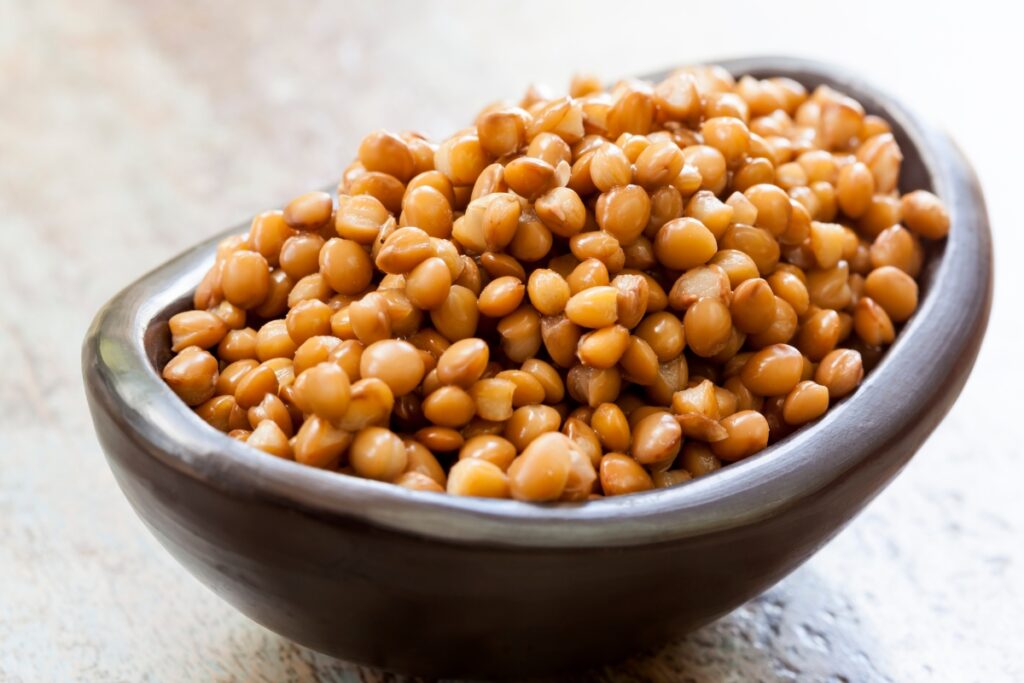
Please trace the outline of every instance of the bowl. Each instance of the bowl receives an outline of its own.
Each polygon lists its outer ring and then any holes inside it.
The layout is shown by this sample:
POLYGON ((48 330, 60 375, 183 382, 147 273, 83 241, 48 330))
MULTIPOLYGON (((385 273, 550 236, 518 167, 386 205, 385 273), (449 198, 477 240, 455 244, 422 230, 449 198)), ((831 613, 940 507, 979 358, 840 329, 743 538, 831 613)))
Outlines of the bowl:
POLYGON ((992 292, 990 233, 978 179, 955 144, 890 97, 836 67, 792 58, 771 57, 720 61, 733 74, 789 76, 810 88, 828 83, 890 120, 904 155, 902 187, 931 189, 945 201, 953 221, 949 238, 932 249, 923 272, 920 308, 858 390, 817 421, 741 463, 677 487, 583 504, 542 505, 431 494, 323 471, 266 455, 207 426, 162 382, 158 371, 170 357, 167 319, 190 305, 192 291, 212 261, 219 234, 152 271, 114 297, 96 316, 83 345, 83 375, 95 427, 113 473, 129 502, 162 545, 205 585, 253 620, 307 647, 364 665, 426 676, 514 677, 578 669, 615 660, 708 623, 768 588, 809 558, 893 479, 947 413, 969 375, 984 334, 992 292))

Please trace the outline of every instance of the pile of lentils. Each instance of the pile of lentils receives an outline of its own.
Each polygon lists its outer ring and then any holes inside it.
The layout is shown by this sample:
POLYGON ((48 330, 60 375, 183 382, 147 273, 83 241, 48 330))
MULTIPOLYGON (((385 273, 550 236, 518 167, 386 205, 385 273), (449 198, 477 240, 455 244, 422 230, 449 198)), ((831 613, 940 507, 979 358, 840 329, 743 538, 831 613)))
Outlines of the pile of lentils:
POLYGON ((372 132, 362 141, 334 196, 315 190, 254 218, 247 233, 224 240, 194 295, 194 308, 168 320, 174 356, 162 370, 166 382, 206 423, 274 457, 421 491, 532 501, 580 501, 676 485, 752 455, 826 412, 831 403, 851 393, 917 306, 924 240, 942 239, 949 231, 949 215, 938 197, 922 189, 901 195, 897 189, 902 155, 888 123, 840 92, 823 86, 811 92, 787 78, 734 78, 721 67, 680 68, 658 84, 627 79, 606 91, 594 77, 574 77, 567 97, 554 97, 532 87, 518 103, 495 102, 466 128, 437 144, 416 133, 372 132))

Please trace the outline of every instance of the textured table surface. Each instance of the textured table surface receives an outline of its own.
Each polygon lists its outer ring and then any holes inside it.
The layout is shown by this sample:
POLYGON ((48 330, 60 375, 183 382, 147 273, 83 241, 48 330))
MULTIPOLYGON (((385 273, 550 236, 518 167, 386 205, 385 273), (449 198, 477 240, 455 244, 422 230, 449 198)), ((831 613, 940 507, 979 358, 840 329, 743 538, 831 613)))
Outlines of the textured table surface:
POLYGON ((573 70, 591 70, 609 79, 718 55, 792 53, 840 62, 895 92, 952 132, 975 163, 987 192, 997 248, 996 305, 982 356, 957 406, 899 479, 822 552, 768 593, 686 639, 580 680, 1024 681, 1020 656, 1024 607, 1024 474, 1020 430, 1023 269, 1014 263, 1024 248, 1020 218, 1022 89, 1010 65, 1024 63, 1015 17, 1001 5, 918 9, 894 3, 856 3, 833 9, 810 3, 711 4, 560 4, 296 3, 273 10, 250 3, 2 0, 0 9, 0 681, 380 681, 388 677, 315 654, 251 623, 196 582, 163 551, 128 508, 103 460, 87 415, 79 375, 79 343, 95 310, 120 287, 202 237, 337 176, 363 133, 374 127, 417 128, 436 135, 452 130, 486 102, 543 80, 563 88, 573 70))

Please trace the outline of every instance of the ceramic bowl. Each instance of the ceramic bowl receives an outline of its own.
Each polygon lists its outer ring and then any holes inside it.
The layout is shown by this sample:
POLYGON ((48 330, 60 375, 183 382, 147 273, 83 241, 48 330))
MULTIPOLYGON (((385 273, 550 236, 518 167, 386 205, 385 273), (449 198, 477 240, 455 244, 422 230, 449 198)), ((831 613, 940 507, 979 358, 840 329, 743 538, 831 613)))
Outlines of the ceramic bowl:
POLYGON ((944 200, 953 218, 950 237, 931 250, 923 273, 920 307, 860 388, 820 419, 753 457, 706 477, 669 489, 581 504, 541 505, 437 495, 323 471, 266 455, 207 426, 164 385, 158 372, 170 357, 167 319, 190 305, 192 291, 211 262, 220 235, 184 253, 127 287, 99 312, 83 345, 83 373, 96 431, 120 487, 141 518, 168 551, 219 596, 265 627, 316 650, 373 667, 430 676, 510 677, 570 670, 611 661, 699 627, 764 591, 809 558, 894 478, 949 410, 967 378, 984 334, 991 298, 991 246, 985 204, 975 174, 955 144, 894 99, 838 68, 791 58, 753 58, 722 62, 734 74, 789 76, 811 88, 824 83, 844 91, 890 121, 903 152, 903 187, 931 189, 944 200))

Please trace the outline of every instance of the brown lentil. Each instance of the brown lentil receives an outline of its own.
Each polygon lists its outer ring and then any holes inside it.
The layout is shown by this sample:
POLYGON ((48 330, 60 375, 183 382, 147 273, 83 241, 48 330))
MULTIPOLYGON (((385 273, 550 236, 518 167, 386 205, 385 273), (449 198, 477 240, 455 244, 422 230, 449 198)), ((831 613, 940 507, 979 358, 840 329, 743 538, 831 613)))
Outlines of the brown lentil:
POLYGON ((430 318, 438 332, 453 342, 470 337, 476 329, 478 321, 479 313, 476 302, 476 296, 473 291, 463 286, 455 284, 451 287, 447 297, 440 307, 430 312, 430 318))
POLYGON ((702 298, 688 308, 683 321, 687 345, 697 356, 708 357, 713 356, 724 349, 732 334, 732 321, 728 306, 721 299, 702 298))
POLYGON ((599 471, 601 487, 603 494, 609 496, 622 495, 650 490, 654 487, 650 474, 632 457, 619 453, 607 453, 601 459, 599 471))
POLYGON ((659 362, 666 362, 679 355, 684 349, 686 338, 684 326, 677 316, 667 311, 659 311, 646 316, 642 322, 636 327, 635 334, 649 345, 656 355, 659 362))
POLYGON ((894 225, 880 232, 870 246, 870 261, 872 267, 893 266, 902 270, 912 277, 916 277, 920 270, 923 259, 923 255, 921 246, 915 235, 900 225, 894 225))
POLYGON ((474 403, 476 414, 487 421, 500 422, 508 420, 513 416, 514 400, 516 389, 515 383, 510 380, 502 378, 486 378, 476 381, 470 389, 470 395, 474 403))
POLYGON ((339 424, 341 428, 350 431, 357 431, 367 426, 385 424, 391 413, 395 402, 395 398, 387 384, 378 378, 363 378, 351 384, 349 407, 339 424))
POLYGON ((265 300, 270 290, 270 269, 266 259, 259 253, 243 249, 234 252, 225 260, 221 277, 221 286, 225 298, 233 304, 244 309, 254 308, 265 300))
POLYGON ((193 310, 176 314, 169 319, 168 324, 171 333, 172 351, 178 352, 187 347, 192 346, 208 349, 218 344, 228 332, 228 327, 221 318, 208 311, 193 310))
MULTIPOLYGON (((277 393, 280 385, 278 378, 272 366, 262 363, 251 370, 238 380, 233 393, 239 406, 245 410, 258 404, 267 393, 277 393)), ((186 355, 182 353, 179 357, 186 355)))
POLYGON ((283 216, 285 223, 293 229, 305 231, 315 231, 327 224, 332 215, 333 207, 333 201, 330 194, 320 191, 316 191, 301 195, 292 200, 284 209, 283 216))
POLYGON ((471 338, 458 341, 447 347, 438 359, 437 368, 438 380, 443 384, 456 384, 465 388, 472 386, 482 375, 489 361, 489 347, 481 338, 471 338))
POLYGON ((578 450, 574 442, 566 436, 558 432, 550 432, 538 436, 523 449, 521 454, 511 464, 508 469, 509 488, 512 497, 519 500, 540 502, 557 500, 561 497, 568 482, 572 461, 571 453, 578 450))
POLYGON ((864 293, 880 305, 889 316, 892 321, 897 323, 906 321, 913 313, 917 306, 918 300, 918 286, 914 279, 903 271, 892 266, 883 266, 870 271, 864 282, 864 293))
POLYGON ((275 456, 286 459, 293 459, 292 449, 287 436, 275 422, 267 419, 261 422, 255 427, 246 440, 246 443, 255 448, 275 456))
MULTIPOLYGON (((563 424, 562 432, 574 441, 579 449, 588 457, 594 467, 598 466, 603 452, 601 443, 595 431, 582 419, 586 416, 576 417, 570 415, 563 424)), ((583 415, 578 411, 590 409, 578 408, 574 413, 583 415)))
POLYGON ((793 388, 786 397, 783 406, 783 419, 790 425, 800 425, 820 417, 828 409, 829 401, 829 392, 827 388, 812 381, 802 381, 793 388))
MULTIPOLYGON (((455 429, 435 425, 419 429, 414 435, 415 439, 426 448, 439 453, 445 453, 459 450, 465 441, 461 433, 455 429)), ((427 409, 423 406, 424 415, 427 409)))
POLYGON ((349 449, 349 463, 359 476, 384 481, 391 481, 398 477, 405 469, 408 461, 405 445, 397 435, 386 429, 379 427, 367 427, 356 434, 349 449))
POLYGON ((351 389, 348 375, 340 366, 329 362, 324 362, 304 372, 297 378, 296 391, 296 399, 311 412, 330 421, 338 421, 344 417, 349 407, 351 389))
POLYGON ((445 488, 428 476, 419 472, 407 471, 398 477, 393 483, 401 487, 413 490, 440 493, 445 493, 445 488))
MULTIPOLYGON (((587 257, 582 262, 578 263, 566 277, 572 296, 592 287, 608 285, 611 281, 608 269, 604 262, 597 258, 587 257)), ((587 234, 598 236, 598 240, 589 240, 589 242, 604 241, 603 237, 605 233, 596 233, 587 234)))
POLYGON ((670 470, 655 472, 652 478, 656 488, 665 488, 673 486, 692 480, 693 476, 687 470, 670 470))
POLYGON ((840 315, 832 309, 818 309, 802 322, 796 338, 796 346, 809 361, 815 362, 819 361, 836 347, 840 340, 842 329, 840 315))
POLYGON ((922 237, 930 239, 941 239, 948 234, 950 227, 950 220, 947 210, 939 198, 930 192, 923 190, 918 190, 904 195, 901 200, 901 213, 903 221, 910 230, 922 237))
POLYGON ((414 472, 426 476, 442 487, 447 483, 447 476, 443 467, 426 445, 417 441, 405 439, 406 458, 407 462, 405 472, 407 473, 414 472))
POLYGON ((656 381, 659 370, 658 356, 649 343, 640 337, 632 335, 619 361, 624 380, 642 386, 649 386, 656 381))
POLYGON ((672 409, 676 414, 696 413, 715 418, 719 418, 719 409, 714 384, 709 380, 705 379, 689 387, 674 394, 672 402, 672 409))
POLYGON ((561 416, 555 408, 545 405, 534 405, 517 408, 507 420, 502 435, 513 444, 520 453, 532 440, 541 434, 549 432, 558 431, 561 425, 561 416))
POLYGON ((814 381, 828 388, 830 398, 835 399, 844 397, 853 391, 859 384, 864 374, 861 356, 858 351, 851 349, 837 349, 826 355, 819 364, 814 375, 814 381))
POLYGON ((253 369, 259 365, 258 360, 251 359, 242 359, 231 363, 223 368, 218 375, 215 386, 217 395, 228 395, 233 396, 240 380, 253 369))
POLYGON ((293 422, 286 406, 280 398, 273 394, 267 394, 259 404, 250 408, 247 412, 247 421, 254 429, 265 420, 273 421, 287 437, 291 437, 293 432, 293 422))
POLYGON ((405 292, 411 302, 419 308, 425 310, 432 310, 442 305, 447 297, 452 281, 450 269, 443 259, 435 256, 426 259, 417 265, 406 277, 405 292))
POLYGON ((698 442, 691 442, 684 444, 680 458, 682 466, 695 478, 709 474, 721 468, 722 464, 718 457, 713 453, 708 445, 698 442))
POLYGON ((523 306, 499 321, 496 329, 501 339, 501 348, 507 358, 515 362, 521 362, 535 355, 542 344, 542 338, 540 317, 531 306, 523 306))
POLYGON ((800 380, 803 369, 803 357, 797 349, 786 344, 774 344, 758 351, 745 364, 740 375, 743 382, 752 392, 761 396, 776 396, 788 393, 800 380))
POLYGON ((722 236, 720 246, 726 249, 734 249, 744 253, 752 260, 758 272, 763 276, 772 272, 779 261, 781 249, 779 243, 769 231, 758 227, 736 224, 731 226, 722 236))
POLYGON ((670 462, 678 454, 682 441, 682 429, 678 421, 668 412, 657 412, 646 417, 638 422, 632 431, 632 440, 631 453, 637 462, 643 465, 653 465, 657 463, 670 462))
POLYGON ((299 463, 319 468, 332 469, 337 466, 342 456, 351 445, 353 437, 351 432, 340 429, 324 419, 314 415, 305 420, 297 433, 292 445, 295 460, 299 463))
POLYGON ((545 317, 540 320, 541 336, 544 347, 553 362, 560 367, 571 367, 577 360, 576 353, 579 341, 583 334, 582 329, 563 315, 545 317))
POLYGON ((768 282, 760 278, 752 278, 741 283, 735 289, 730 306, 730 314, 733 325, 742 332, 749 334, 762 333, 770 327, 775 318, 775 296, 768 282))
POLYGON ((735 288, 744 281, 758 277, 759 273, 757 265, 749 255, 740 250, 727 248, 719 250, 713 258, 709 261, 709 265, 715 265, 721 267, 726 273, 729 278, 731 287, 735 288))
MULTIPOLYGON (((390 217, 389 212, 375 197, 368 195, 350 196, 340 195, 335 218, 335 231, 340 237, 366 245, 372 244, 390 217)), ((417 204, 430 202, 429 198, 425 198, 421 193, 415 194, 417 204)), ((410 204, 414 193, 407 194, 410 204)), ((427 188, 438 194, 433 188, 427 188)))
POLYGON ((650 219, 651 207, 649 196, 643 188, 637 185, 625 185, 612 188, 599 196, 595 205, 595 217, 598 227, 616 239, 620 244, 627 245, 633 242, 642 234, 650 219))
POLYGON ((358 159, 368 171, 377 171, 391 175, 403 182, 409 181, 415 171, 416 163, 408 144, 398 136, 385 130, 378 130, 366 136, 360 145, 358 151, 358 159))
POLYGON ((625 414, 619 406, 614 403, 602 403, 594 409, 590 422, 590 426, 604 448, 610 451, 625 452, 629 450, 631 439, 630 426, 625 414))
MULTIPOLYGON (((532 305, 541 315, 550 316, 559 314, 563 311, 571 295, 570 286, 556 271, 541 268, 533 271, 530 276, 527 285, 527 291, 532 305)), ((520 282, 519 287, 523 287, 520 282)))
POLYGON ((319 273, 313 273, 304 277, 292 284, 289 279, 280 281, 274 276, 283 271, 276 271, 272 276, 271 292, 263 303, 255 310, 256 314, 264 318, 274 317, 304 301, 314 299, 327 303, 333 313, 353 300, 352 295, 336 294, 331 288, 323 274, 319 273), (286 294, 287 298, 282 301, 281 294, 286 294))
POLYGON ((836 187, 836 197, 839 207, 843 213, 851 218, 858 218, 866 212, 871 202, 875 189, 873 176, 869 168, 863 163, 857 161, 842 167, 839 171, 836 187))
POLYGON ((319 267, 319 261, 321 250, 326 241, 317 233, 300 233, 286 239, 282 246, 279 256, 279 268, 288 276, 294 280, 298 280, 317 271, 319 267))
POLYGON ((802 271, 798 270, 794 272, 780 266, 766 279, 775 295, 787 302, 798 316, 803 315, 807 310, 810 304, 810 296, 808 292, 806 278, 802 271))
POLYGON ((195 407, 195 412, 205 421, 216 429, 225 432, 229 432, 235 429, 247 429, 250 425, 247 413, 238 406, 233 396, 220 394, 195 407))
POLYGON ((190 346, 179 351, 177 356, 171 359, 163 369, 162 376, 174 392, 189 406, 198 406, 213 397, 218 379, 218 364, 216 359, 208 352, 196 346, 190 346))
POLYGON ((876 347, 892 343, 895 336, 895 330, 892 322, 885 310, 870 297, 865 296, 860 298, 854 307, 853 318, 853 324, 855 332, 866 344, 876 347))
POLYGON ((331 329, 330 322, 332 312, 328 305, 316 299, 308 299, 298 303, 289 310, 286 316, 286 327, 288 334, 292 341, 299 345, 312 337, 330 334, 331 329))
POLYGON ((578 342, 577 355, 580 361, 586 365, 598 368, 611 368, 617 364, 625 352, 630 340, 629 330, 621 325, 611 325, 583 335, 578 342))
POLYGON ((728 433, 727 438, 710 443, 712 451, 719 459, 731 462, 747 457, 764 448, 768 442, 769 433, 768 422, 762 414, 753 410, 743 410, 723 419, 721 423, 728 433))
POLYGON ((594 328, 599 328, 614 324, 617 319, 618 308, 617 303, 618 291, 613 287, 604 285, 589 287, 572 296, 566 303, 565 310, 567 317, 574 323, 583 327, 594 328))
POLYGON ((508 478, 503 470, 487 460, 476 458, 465 458, 456 462, 449 471, 446 492, 453 495, 492 498, 508 498, 510 494, 508 478))
POLYGON ((489 434, 481 434, 467 439, 459 452, 459 460, 473 458, 487 461, 497 466, 503 471, 507 471, 518 453, 512 443, 500 436, 489 434))
POLYGON ((361 354, 360 367, 360 377, 365 378, 378 378, 385 382, 391 390, 394 396, 401 396, 409 393, 419 386, 425 373, 425 367, 422 359, 413 345, 405 341, 387 339, 375 342, 367 346, 361 354))
POLYGON ((659 263, 672 270, 686 270, 706 263, 718 251, 715 235, 700 221, 695 218, 685 217, 670 221, 661 227, 654 240, 654 252, 659 263))

